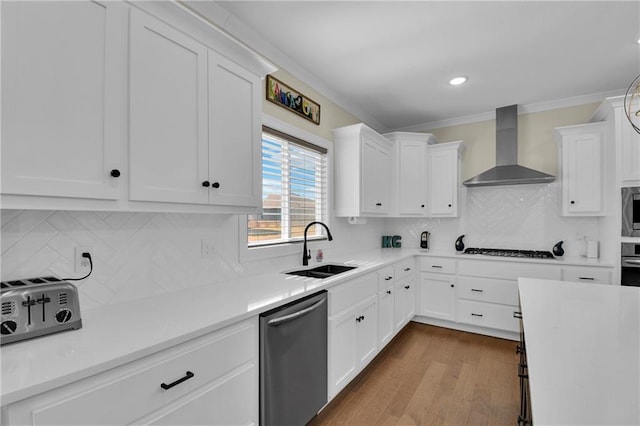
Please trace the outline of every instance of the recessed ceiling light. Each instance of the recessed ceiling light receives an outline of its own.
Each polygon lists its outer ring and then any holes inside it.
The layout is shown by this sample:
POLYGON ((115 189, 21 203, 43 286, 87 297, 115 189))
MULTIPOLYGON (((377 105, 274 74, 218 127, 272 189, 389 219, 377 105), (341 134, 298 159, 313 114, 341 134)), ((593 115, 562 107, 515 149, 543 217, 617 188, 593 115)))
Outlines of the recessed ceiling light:
POLYGON ((640 44, 640 37, 637 41, 638 44, 640 44))
POLYGON ((460 76, 462 77, 458 77, 454 78, 449 82, 450 84, 455 86, 460 85, 466 82, 468 78, 460 76))

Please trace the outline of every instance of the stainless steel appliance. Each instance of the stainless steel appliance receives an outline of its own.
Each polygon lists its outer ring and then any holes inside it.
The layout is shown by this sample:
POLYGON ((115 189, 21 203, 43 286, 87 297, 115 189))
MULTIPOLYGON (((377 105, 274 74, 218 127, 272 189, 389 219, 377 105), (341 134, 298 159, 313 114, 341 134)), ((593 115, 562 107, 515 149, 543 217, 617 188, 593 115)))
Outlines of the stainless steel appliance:
POLYGON ((55 277, 50 276, 0 282, 1 321, 0 326, 0 345, 70 329, 78 329, 82 327, 77 289, 73 284, 61 280, 55 277))
POLYGON ((295 426, 303 425, 310 421, 327 402, 327 291, 323 291, 267 312, 260 315, 260 425, 295 426))
POLYGON ((622 243, 621 250, 621 285, 626 286, 633 286, 640 287, 640 243, 622 243))
POLYGON ((466 248, 463 254, 496 256, 507 257, 529 258, 550 259, 555 259, 552 253, 548 251, 521 250, 513 249, 505 249, 483 248, 466 248))
POLYGON ((621 189, 622 207, 622 223, 621 236, 640 237, 640 187, 624 187, 621 189))

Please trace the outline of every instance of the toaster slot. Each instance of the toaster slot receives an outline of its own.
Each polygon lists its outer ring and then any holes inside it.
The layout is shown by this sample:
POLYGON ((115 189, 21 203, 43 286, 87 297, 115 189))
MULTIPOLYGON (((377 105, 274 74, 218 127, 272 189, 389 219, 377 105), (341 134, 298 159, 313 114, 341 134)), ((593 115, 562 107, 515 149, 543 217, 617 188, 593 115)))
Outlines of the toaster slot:
POLYGON ((13 281, 8 281, 7 284, 9 284, 11 286, 25 286, 26 284, 26 283, 20 280, 15 280, 13 281))

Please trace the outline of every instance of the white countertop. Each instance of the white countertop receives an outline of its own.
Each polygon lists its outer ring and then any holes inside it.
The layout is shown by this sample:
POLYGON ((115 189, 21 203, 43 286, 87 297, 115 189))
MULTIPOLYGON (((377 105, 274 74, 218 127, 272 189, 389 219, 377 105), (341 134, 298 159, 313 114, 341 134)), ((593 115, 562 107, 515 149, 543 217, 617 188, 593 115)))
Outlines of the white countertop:
MULTIPOLYGON (((82 314, 83 328, 5 345, 0 348, 2 374, 0 392, 1 403, 5 405, 107 370, 208 333, 357 276, 404 259, 417 255, 502 261, 524 261, 546 263, 537 259, 527 260, 486 256, 459 255, 454 252, 422 252, 418 249, 378 249, 348 257, 329 259, 325 263, 344 263, 359 267, 353 270, 324 280, 296 276, 273 272, 249 276, 223 283, 187 289, 150 298, 86 311, 82 314)), ((548 260, 551 264, 567 264, 559 260, 548 260)), ((591 263, 592 266, 609 266, 591 263)))
POLYGON ((640 288, 541 280, 520 278, 519 286, 527 355, 533 422, 537 425, 640 425, 640 288))
POLYGON ((308 278, 276 272, 250 276, 219 284, 187 289, 150 298, 86 311, 82 316, 83 328, 5 345, 0 348, 2 374, 0 401, 5 405, 107 370, 203 335, 294 300, 397 261, 415 256, 419 250, 401 249, 380 249, 346 258, 335 259, 324 263, 345 263, 359 268, 327 279, 308 278))

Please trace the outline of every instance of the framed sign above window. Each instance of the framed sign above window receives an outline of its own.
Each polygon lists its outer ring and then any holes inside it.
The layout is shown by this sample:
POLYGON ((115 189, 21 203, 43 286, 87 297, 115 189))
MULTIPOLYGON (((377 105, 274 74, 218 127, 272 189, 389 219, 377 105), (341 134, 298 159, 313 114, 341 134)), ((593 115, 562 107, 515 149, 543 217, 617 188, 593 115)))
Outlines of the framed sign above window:
POLYGON ((270 75, 266 75, 266 99, 305 118, 319 126, 320 123, 320 105, 304 95, 292 89, 288 86, 270 75))

